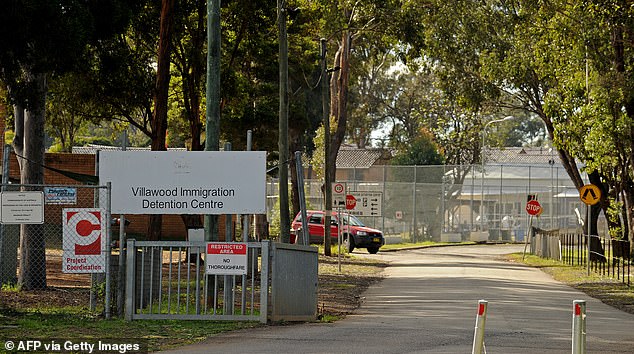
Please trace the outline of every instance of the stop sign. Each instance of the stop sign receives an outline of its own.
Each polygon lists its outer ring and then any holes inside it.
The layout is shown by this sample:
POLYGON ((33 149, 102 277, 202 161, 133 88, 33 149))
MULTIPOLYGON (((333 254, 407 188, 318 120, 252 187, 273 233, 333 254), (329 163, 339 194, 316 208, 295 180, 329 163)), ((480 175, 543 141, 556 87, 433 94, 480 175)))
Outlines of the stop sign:
POLYGON ((356 204, 356 198, 352 195, 348 195, 350 194, 346 195, 346 208, 347 210, 351 210, 355 208, 356 204))
POLYGON ((528 214, 534 216, 540 214, 542 208, 540 204, 537 200, 531 200, 527 202, 526 206, 526 210, 528 214))

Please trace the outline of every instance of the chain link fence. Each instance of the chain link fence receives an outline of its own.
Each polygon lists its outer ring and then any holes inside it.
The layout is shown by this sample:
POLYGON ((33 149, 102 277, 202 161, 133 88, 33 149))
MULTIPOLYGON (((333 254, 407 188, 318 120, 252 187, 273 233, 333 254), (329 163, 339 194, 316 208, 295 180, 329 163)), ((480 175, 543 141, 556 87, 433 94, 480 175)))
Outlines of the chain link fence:
POLYGON ((72 293, 68 295, 91 302, 85 304, 93 309, 100 304, 104 304, 108 292, 105 274, 110 260, 107 256, 110 252, 110 234, 109 190, 107 186, 65 185, 29 185, 7 184, 2 186, 2 209, 0 229, 0 283, 4 285, 19 285, 23 290, 52 288, 63 289, 72 293))
MULTIPOLYGON (((549 229, 579 230, 586 207, 580 200, 576 189, 562 166, 553 164, 544 166, 501 164, 460 166, 401 166, 381 165, 368 168, 338 168, 336 182, 345 182, 349 193, 360 191, 373 191, 382 192, 382 215, 373 217, 360 216, 366 225, 383 230, 388 242, 405 241, 443 240, 444 236, 450 235, 467 241, 471 232, 486 232, 489 241, 524 241, 529 218, 525 208, 529 198, 535 198, 540 202, 543 212, 533 220, 533 226, 549 229)), ((322 180, 305 178, 305 190, 308 208, 323 209, 322 180)), ((278 191, 277 180, 269 181, 268 192, 268 211, 276 209, 278 191)), ((602 220, 600 231, 605 229, 605 224, 602 220)))

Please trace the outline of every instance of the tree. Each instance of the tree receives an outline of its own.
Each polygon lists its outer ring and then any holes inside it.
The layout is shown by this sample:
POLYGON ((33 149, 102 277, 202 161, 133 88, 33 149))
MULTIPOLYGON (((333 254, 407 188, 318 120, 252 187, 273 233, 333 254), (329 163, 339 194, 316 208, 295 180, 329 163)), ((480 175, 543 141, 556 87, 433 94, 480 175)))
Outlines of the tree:
POLYGON ((402 165, 406 166, 413 165, 442 165, 444 162, 444 158, 439 152, 438 147, 434 141, 431 133, 424 129, 420 129, 418 136, 410 141, 407 148, 399 151, 395 154, 391 161, 391 165, 402 165))
MULTIPOLYGON (((14 148, 17 154, 24 157, 20 162, 21 184, 43 184, 44 132, 47 80, 52 72, 61 73, 71 71, 85 56, 89 44, 111 37, 125 28, 135 2, 121 1, 89 3, 69 0, 63 3, 44 1, 24 1, 14 0, 6 3, 0 17, 0 45, 3 49, 0 53, 0 73, 2 82, 9 88, 10 98, 14 105, 15 131, 14 148)), ((21 225, 20 267, 19 284, 23 289, 40 289, 46 287, 45 254, 42 225, 21 225)))
MULTIPOLYGON (((561 160, 573 183, 579 188, 584 184, 576 158, 586 163, 591 181, 607 192, 614 165, 603 170, 594 167, 597 162, 605 166, 607 155, 595 156, 586 149, 585 137, 592 132, 599 132, 597 122, 616 121, 603 119, 597 120, 590 109, 600 101, 587 99, 597 93, 597 97, 613 97, 609 101, 617 104, 599 104, 605 112, 628 112, 628 99, 615 99, 615 95, 601 96, 604 92, 625 93, 624 97, 630 97, 628 85, 621 86, 622 90, 591 90, 587 96, 584 70, 588 62, 597 73, 589 75, 590 87, 611 87, 601 84, 600 74, 620 73, 616 77, 627 78, 627 65, 619 66, 619 55, 626 53, 631 16, 623 2, 615 1, 604 6, 591 3, 571 3, 563 1, 552 1, 544 4, 526 1, 500 3, 492 2, 435 1, 420 7, 410 5, 409 9, 419 14, 425 24, 417 31, 413 30, 409 42, 439 64, 438 74, 444 83, 444 90, 459 97, 463 106, 478 110, 488 105, 496 105, 501 108, 521 109, 537 116, 542 120, 557 149, 561 160), (592 60, 587 61, 586 52, 592 60)), ((595 230, 599 209, 593 208, 591 224, 595 230)), ((604 81, 612 83, 627 83, 626 79, 604 81)), ((605 130, 595 136, 606 137, 605 130)), ((602 206, 605 211, 608 201, 603 201, 602 206)), ((610 151, 628 151, 615 149, 608 147, 610 151)), ((618 138, 614 141, 628 141, 618 138)))

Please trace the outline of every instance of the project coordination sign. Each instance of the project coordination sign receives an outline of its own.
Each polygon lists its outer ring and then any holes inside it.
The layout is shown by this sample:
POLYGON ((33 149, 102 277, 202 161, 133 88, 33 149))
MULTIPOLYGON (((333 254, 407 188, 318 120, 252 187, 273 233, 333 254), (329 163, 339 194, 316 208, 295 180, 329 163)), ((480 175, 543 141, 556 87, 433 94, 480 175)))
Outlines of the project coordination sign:
POLYGON ((257 151, 101 151, 99 157, 99 181, 103 184, 111 181, 111 214, 262 214, 266 212, 266 152, 257 151))

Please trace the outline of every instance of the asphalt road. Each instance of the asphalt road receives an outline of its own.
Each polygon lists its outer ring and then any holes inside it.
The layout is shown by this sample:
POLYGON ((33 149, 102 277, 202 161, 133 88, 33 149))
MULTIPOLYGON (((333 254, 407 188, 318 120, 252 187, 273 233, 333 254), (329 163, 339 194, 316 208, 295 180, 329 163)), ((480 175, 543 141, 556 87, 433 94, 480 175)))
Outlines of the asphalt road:
POLYGON ((500 255, 523 250, 523 245, 480 245, 475 246, 447 247, 395 252, 386 252, 368 256, 388 260, 392 265, 386 269, 386 278, 365 292, 366 300, 360 309, 354 314, 332 324, 312 323, 284 326, 274 326, 228 333, 212 337, 204 342, 175 350, 168 353, 436 353, 471 353, 478 300, 488 300, 488 312, 485 335, 486 353, 520 353, 571 353, 572 311, 572 300, 587 300, 587 353, 634 353, 634 316, 612 308, 554 280, 539 270, 500 260, 500 255))

